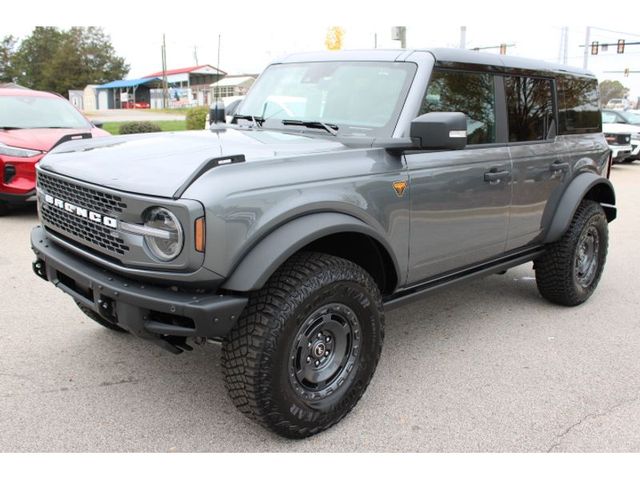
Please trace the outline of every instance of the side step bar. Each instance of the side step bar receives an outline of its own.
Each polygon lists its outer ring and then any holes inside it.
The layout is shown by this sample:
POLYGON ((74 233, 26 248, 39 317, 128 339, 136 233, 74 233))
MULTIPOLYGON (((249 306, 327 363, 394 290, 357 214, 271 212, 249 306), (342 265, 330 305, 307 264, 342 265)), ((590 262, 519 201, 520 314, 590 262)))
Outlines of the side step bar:
POLYGON ((385 309, 388 311, 402 306, 406 303, 413 301, 439 288, 451 285, 457 283, 500 272, 528 262, 533 260, 544 252, 544 247, 537 247, 537 248, 484 263, 478 265, 470 268, 440 276, 417 285, 411 286, 395 293, 383 299, 385 309))

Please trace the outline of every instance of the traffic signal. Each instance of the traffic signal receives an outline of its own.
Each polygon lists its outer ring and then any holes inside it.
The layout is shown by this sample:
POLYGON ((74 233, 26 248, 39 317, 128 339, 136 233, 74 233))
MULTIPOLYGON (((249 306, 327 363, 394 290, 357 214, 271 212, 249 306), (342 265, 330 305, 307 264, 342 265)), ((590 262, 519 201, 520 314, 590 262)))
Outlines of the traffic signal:
POLYGON ((623 54, 624 52, 625 44, 625 40, 623 39, 619 39, 617 43, 617 53, 619 54, 623 54))
POLYGON ((597 41, 593 41, 591 45, 591 55, 597 55, 599 50, 599 42, 597 41))

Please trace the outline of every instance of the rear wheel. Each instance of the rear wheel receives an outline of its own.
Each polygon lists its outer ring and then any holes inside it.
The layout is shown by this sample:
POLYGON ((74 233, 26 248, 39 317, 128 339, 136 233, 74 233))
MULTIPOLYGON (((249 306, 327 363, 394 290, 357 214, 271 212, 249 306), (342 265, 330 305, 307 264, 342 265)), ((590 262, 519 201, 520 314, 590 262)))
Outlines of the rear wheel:
POLYGON ((80 303, 76 301, 75 303, 84 314, 91 319, 102 326, 108 329, 122 333, 129 333, 120 327, 104 318, 100 315, 92 310, 86 307, 80 303))
POLYGON ((6 215, 9 211, 9 207, 8 203, 4 202, 5 201, 0 201, 0 216, 2 216, 6 215))
POLYGON ((561 305, 572 306, 581 304, 589 298, 599 283, 605 262, 608 248, 608 226, 606 216, 600 204, 589 200, 584 200, 579 206, 569 228, 559 241, 549 245, 545 253, 534 262, 538 290, 545 299, 561 305))
POLYGON ((254 294, 238 323, 223 344, 222 361, 226 387, 236 407, 247 416, 280 435, 291 438, 302 438, 316 434, 339 422, 358 402, 371 380, 381 354, 384 318, 380 293, 371 276, 356 264, 341 258, 315 253, 303 253, 292 258, 276 272, 263 289, 254 294))

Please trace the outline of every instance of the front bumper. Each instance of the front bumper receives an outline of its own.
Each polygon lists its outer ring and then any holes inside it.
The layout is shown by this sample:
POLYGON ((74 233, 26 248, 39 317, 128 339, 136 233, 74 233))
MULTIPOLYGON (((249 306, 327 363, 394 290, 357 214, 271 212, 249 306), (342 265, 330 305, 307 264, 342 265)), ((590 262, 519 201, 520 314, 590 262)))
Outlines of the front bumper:
POLYGON ((35 205, 37 198, 35 189, 22 194, 18 194, 10 193, 0 192, 0 201, 5 202, 11 205, 18 206, 27 204, 31 204, 35 205))
POLYGON ((136 281, 113 273, 75 256, 48 239, 45 230, 39 226, 33 229, 31 235, 32 248, 37 258, 34 264, 34 272, 42 278, 51 282, 81 304, 136 336, 150 340, 177 354, 190 347, 185 343, 186 337, 220 338, 226 336, 233 327, 247 303, 248 297, 210 293, 193 293, 136 281))
POLYGON ((613 145, 609 145, 612 155, 612 160, 615 162, 622 162, 631 155, 632 150, 630 145, 620 146, 613 145))

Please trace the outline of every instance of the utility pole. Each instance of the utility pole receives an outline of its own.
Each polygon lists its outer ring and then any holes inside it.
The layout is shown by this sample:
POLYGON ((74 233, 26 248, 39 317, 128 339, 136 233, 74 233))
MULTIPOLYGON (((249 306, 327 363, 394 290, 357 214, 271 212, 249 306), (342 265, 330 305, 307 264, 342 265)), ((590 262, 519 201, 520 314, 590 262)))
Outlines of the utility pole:
POLYGON ((583 68, 586 69, 588 68, 589 48, 590 48, 591 28, 591 27, 588 26, 586 29, 586 34, 584 48, 584 53, 583 68))
POLYGON ((559 49, 558 62, 566 65, 568 62, 568 27, 562 27, 561 32, 560 47, 559 49))
MULTIPOLYGON (((217 77, 216 83, 220 81, 220 62, 221 40, 221 34, 219 34, 218 36, 218 40, 217 61, 217 67, 216 65, 217 73, 217 77)), ((216 88, 215 96, 214 100, 217 101, 219 97, 220 88, 218 85, 216 88)))
POLYGON ((168 108, 168 86, 166 70, 167 70, 166 55, 166 41, 165 34, 163 34, 162 53, 162 79, 163 101, 163 107, 164 109, 168 108))
POLYGON ((465 49, 466 47, 466 30, 467 30, 466 26, 461 26, 460 29, 460 47, 461 49, 465 49))

